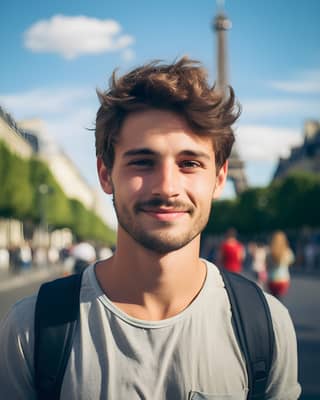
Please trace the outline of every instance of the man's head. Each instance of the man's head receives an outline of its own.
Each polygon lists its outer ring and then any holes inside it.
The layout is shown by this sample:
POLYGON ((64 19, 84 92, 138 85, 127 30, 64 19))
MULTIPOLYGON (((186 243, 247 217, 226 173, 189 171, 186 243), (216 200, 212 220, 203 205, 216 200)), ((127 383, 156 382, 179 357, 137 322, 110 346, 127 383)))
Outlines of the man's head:
POLYGON ((229 228, 226 233, 226 238, 229 239, 236 239, 237 235, 237 232, 235 228, 229 228))
POLYGON ((119 78, 113 73, 108 91, 98 94, 101 104, 97 114, 96 125, 96 155, 101 158, 110 172, 114 162, 114 147, 117 142, 123 122, 129 114, 138 111, 153 109, 169 110, 183 117, 187 123, 197 135, 211 137, 214 148, 217 173, 229 156, 234 142, 234 136, 231 126, 239 116, 239 107, 235 102, 234 94, 231 87, 228 99, 221 95, 207 82, 207 75, 200 63, 185 57, 172 64, 162 64, 155 61, 137 68, 119 78))
POLYGON ((171 65, 164 65, 156 62, 140 67, 118 79, 113 75, 109 91, 99 95, 102 103, 97 115, 96 134, 96 145, 98 160, 98 173, 102 188, 108 194, 112 194, 119 224, 118 235, 119 242, 139 244, 143 247, 157 253, 162 254, 178 250, 192 243, 198 244, 200 234, 208 220, 213 199, 219 197, 225 183, 227 172, 226 160, 230 153, 234 139, 231 127, 239 112, 235 106, 233 92, 230 88, 230 96, 226 99, 209 86, 205 72, 197 62, 184 58, 171 65))

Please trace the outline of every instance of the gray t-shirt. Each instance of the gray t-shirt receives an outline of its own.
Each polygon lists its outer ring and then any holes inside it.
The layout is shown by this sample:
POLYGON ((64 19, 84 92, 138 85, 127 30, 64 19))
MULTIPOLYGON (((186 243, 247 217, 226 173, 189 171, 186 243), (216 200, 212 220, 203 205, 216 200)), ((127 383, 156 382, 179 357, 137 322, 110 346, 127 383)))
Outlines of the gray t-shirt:
MULTIPOLYGON (((207 262, 207 276, 200 293, 186 309, 174 317, 159 321, 144 321, 132 318, 114 306, 101 289, 96 279, 94 266, 89 267, 84 273, 81 292, 80 322, 76 334, 63 383, 61 396, 61 400, 91 400, 106 399, 111 400, 134 399, 157 400, 163 399, 186 400, 207 399, 242 400, 246 398, 248 384, 245 364, 232 328, 230 306, 221 276, 215 266, 207 262)), ((33 386, 33 373, 34 309, 36 297, 32 296, 17 303, 2 322, 0 328, 0 392, 4 398, 12 400, 30 400, 36 398, 33 386)), ((300 393, 300 386, 297 381, 297 357, 295 333, 288 313, 284 306, 274 298, 266 295, 272 313, 276 342, 276 350, 266 399, 283 400, 296 400, 300 393)))

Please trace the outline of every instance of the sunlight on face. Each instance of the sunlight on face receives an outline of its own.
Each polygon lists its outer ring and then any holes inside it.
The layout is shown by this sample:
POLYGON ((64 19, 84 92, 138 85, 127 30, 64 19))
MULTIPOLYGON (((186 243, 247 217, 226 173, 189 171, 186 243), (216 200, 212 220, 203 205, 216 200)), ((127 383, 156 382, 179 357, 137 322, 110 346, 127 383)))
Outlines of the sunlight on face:
POLYGON ((214 151, 211 139, 195 135, 182 117, 168 111, 149 110, 132 114, 127 117, 121 131, 120 139, 115 148, 115 160, 110 179, 109 185, 114 197, 114 203, 119 223, 119 235, 125 234, 145 248, 161 254, 180 249, 198 237, 208 221, 213 197, 217 186, 220 182, 216 175, 214 151))

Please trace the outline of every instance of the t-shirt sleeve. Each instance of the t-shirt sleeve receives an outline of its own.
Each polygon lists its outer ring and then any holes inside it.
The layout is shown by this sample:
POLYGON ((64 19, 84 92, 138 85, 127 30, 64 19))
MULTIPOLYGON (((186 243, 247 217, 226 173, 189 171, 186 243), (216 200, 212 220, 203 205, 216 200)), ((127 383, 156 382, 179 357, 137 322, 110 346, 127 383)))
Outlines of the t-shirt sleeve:
POLYGON ((35 297, 29 297, 15 304, 4 319, 0 323, 0 384, 1 396, 6 399, 27 400, 32 400, 37 398, 33 386, 33 330, 35 297))
POLYGON ((266 400, 297 400, 299 397, 301 392, 301 388, 298 382, 297 342, 294 327, 290 316, 287 309, 275 298, 269 295, 266 295, 271 312, 275 336, 275 345, 272 366, 267 387, 266 400))

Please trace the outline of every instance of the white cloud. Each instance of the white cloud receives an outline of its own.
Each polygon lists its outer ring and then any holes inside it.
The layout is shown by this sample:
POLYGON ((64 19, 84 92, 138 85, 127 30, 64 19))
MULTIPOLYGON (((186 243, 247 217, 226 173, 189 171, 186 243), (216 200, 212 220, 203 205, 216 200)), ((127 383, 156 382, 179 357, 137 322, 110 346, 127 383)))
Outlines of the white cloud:
POLYGON ((236 144, 241 157, 245 161, 267 161, 276 162, 280 156, 285 157, 289 155, 290 149, 294 146, 301 144, 302 140, 302 136, 301 132, 295 130, 279 127, 280 128, 275 127, 256 125, 246 125, 242 126, 239 126, 236 132, 236 144))
POLYGON ((75 88, 69 87, 71 88, 41 88, 19 93, 7 94, 0 94, 0 101, 9 112, 13 111, 13 114, 24 118, 25 115, 41 115, 45 113, 53 114, 54 113, 65 112, 81 102, 92 101, 96 96, 94 89, 85 87, 75 88))
POLYGON ((132 49, 128 48, 123 51, 121 55, 123 60, 127 62, 128 62, 132 61, 135 57, 135 53, 132 49))
POLYGON ((320 107, 320 100, 286 99, 280 99, 270 98, 268 99, 254 99, 246 100, 242 101, 242 116, 246 118, 254 119, 258 119, 272 116, 273 117, 283 117, 301 115, 301 118, 305 118, 305 116, 314 115, 318 115, 320 107))
POLYGON ((293 79, 289 80, 279 81, 273 81, 269 82, 270 86, 283 92, 289 93, 304 94, 320 94, 320 70, 310 70, 308 71, 303 71, 293 79))
POLYGON ((101 20, 84 16, 76 16, 70 17, 62 15, 57 15, 48 20, 41 20, 32 25, 24 34, 24 46, 34 52, 43 52, 56 53, 67 59, 73 59, 85 54, 96 54, 113 51, 122 50, 134 43, 134 38, 129 35, 121 33, 122 29, 119 23, 114 20, 101 20))
POLYGON ((54 139, 76 163, 85 176, 92 182, 97 182, 95 172, 91 172, 92 168, 87 167, 87 160, 94 164, 94 135, 92 131, 87 130, 94 127, 95 117, 98 107, 98 101, 94 89, 89 89, 85 87, 72 88, 41 88, 26 92, 3 95, 0 94, 0 102, 11 115, 18 121, 22 119, 29 119, 35 117, 39 118, 45 122, 47 131, 54 139))

